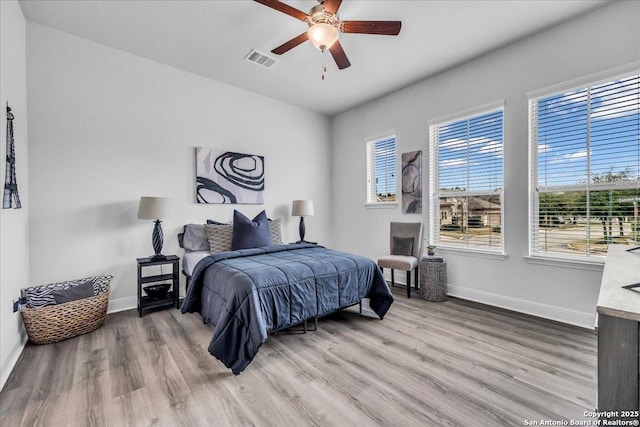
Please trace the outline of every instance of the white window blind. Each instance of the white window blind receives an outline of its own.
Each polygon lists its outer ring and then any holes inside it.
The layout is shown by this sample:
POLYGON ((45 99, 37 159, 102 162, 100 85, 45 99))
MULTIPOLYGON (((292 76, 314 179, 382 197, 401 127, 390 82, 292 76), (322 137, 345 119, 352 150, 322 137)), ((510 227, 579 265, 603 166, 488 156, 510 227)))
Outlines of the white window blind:
POLYGON ((530 120, 530 249, 531 255, 570 258, 605 257, 608 244, 638 244, 640 231, 638 208, 640 201, 640 75, 636 73, 622 77, 529 100, 530 120))
POLYGON ((502 223, 503 175, 503 107, 464 118, 435 124, 430 126, 431 191, 432 195, 431 208, 430 239, 431 243, 439 246, 460 247, 497 251, 503 251, 502 223))
POLYGON ((378 203, 396 202, 396 140, 394 136, 384 138, 367 142, 366 146, 367 166, 367 203, 373 204, 378 203))

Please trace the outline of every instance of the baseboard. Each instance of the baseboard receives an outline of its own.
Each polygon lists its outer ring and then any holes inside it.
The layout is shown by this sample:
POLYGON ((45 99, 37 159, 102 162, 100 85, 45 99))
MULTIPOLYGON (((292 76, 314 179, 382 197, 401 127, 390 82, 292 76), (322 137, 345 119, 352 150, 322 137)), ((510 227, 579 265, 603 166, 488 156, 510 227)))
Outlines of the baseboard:
POLYGON ((0 380, 0 390, 3 388, 20 356, 27 342, 26 335, 17 346, 15 346, 10 356, 7 361, 1 369, 0 380))
POLYGON ((594 330, 596 319, 596 313, 588 313, 567 309, 561 307, 538 303, 464 287, 450 284, 448 284, 448 295, 493 306, 564 323, 577 326, 591 330, 594 330))
POLYGON ((137 308, 137 297, 126 297, 128 298, 110 299, 109 302, 108 309, 107 313, 113 313, 137 308))

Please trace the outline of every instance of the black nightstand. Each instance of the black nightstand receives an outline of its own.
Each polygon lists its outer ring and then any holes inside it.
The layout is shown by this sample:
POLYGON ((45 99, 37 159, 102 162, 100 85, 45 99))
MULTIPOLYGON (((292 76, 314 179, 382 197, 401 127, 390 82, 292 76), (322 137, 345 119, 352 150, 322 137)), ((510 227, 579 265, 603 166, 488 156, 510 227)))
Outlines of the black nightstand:
POLYGON ((139 316, 142 317, 144 310, 150 310, 155 308, 166 307, 174 305, 179 309, 179 257, 174 255, 167 255, 166 259, 158 260, 151 260, 148 258, 137 258, 137 286, 138 306, 139 316), (143 284, 158 282, 163 282, 172 280, 172 286, 164 298, 153 299, 148 296, 142 296, 143 290, 143 284), (158 266, 172 264, 172 273, 149 276, 142 276, 142 269, 146 267, 158 266))

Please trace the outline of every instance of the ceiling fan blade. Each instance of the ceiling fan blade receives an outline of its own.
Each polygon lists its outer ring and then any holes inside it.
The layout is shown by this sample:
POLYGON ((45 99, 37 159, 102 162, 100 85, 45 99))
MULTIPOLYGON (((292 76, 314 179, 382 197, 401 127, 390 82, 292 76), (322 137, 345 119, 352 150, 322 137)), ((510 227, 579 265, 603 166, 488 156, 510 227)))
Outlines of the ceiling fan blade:
POLYGON ((300 10, 290 6, 277 0, 253 0, 266 6, 291 16, 302 21, 307 21, 308 15, 300 10))
POLYGON ((339 69, 343 69, 347 68, 351 66, 351 64, 344 51, 339 41, 336 41, 329 49, 329 50, 335 61, 339 69))
POLYGON ((307 31, 295 37, 272 50, 271 52, 278 55, 281 55, 302 43, 308 40, 308 36, 307 31))
POLYGON ((326 12, 333 14, 337 13, 338 10, 341 4, 342 0, 324 0, 323 6, 326 12))
POLYGON ((347 33, 373 34, 384 35, 398 35, 401 28, 401 21, 342 21, 342 32, 347 33))

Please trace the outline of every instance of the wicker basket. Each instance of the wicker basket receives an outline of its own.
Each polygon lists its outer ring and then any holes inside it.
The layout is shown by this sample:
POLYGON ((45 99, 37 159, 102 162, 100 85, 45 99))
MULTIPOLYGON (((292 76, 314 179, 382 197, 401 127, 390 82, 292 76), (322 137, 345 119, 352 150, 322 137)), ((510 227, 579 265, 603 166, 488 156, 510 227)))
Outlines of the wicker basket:
POLYGON ((46 344, 53 343, 91 332, 103 325, 106 318, 109 299, 109 290, 95 296, 60 304, 36 308, 25 307, 21 312, 28 337, 35 344, 46 344))

